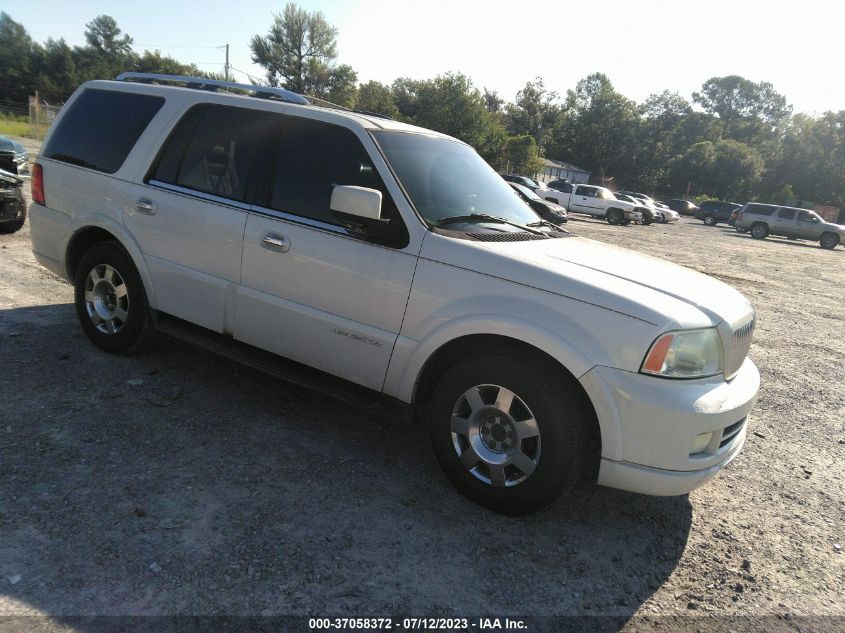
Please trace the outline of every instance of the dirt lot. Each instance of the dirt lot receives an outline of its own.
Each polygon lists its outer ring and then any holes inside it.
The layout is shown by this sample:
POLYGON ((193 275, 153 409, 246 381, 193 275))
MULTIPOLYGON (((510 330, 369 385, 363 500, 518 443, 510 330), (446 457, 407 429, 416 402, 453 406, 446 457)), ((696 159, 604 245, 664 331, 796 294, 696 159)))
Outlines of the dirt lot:
POLYGON ((684 218, 678 225, 621 228, 583 219, 570 222, 574 232, 684 264, 735 285, 753 301, 760 320, 751 355, 761 369, 763 385, 744 452, 714 482, 684 498, 651 498, 600 488, 580 491, 581 497, 520 520, 498 516, 473 505, 456 493, 441 475, 422 432, 385 414, 354 410, 164 339, 144 355, 126 359, 101 353, 86 341, 73 314, 71 287, 40 268, 31 256, 28 226, 0 243, 0 614, 57 616, 115 614, 194 615, 605 615, 631 630, 673 628, 663 616, 696 616, 695 627, 739 620, 700 616, 745 616, 740 627, 839 630, 845 623, 845 387, 845 248, 823 252, 817 244, 774 239, 761 242, 684 218))

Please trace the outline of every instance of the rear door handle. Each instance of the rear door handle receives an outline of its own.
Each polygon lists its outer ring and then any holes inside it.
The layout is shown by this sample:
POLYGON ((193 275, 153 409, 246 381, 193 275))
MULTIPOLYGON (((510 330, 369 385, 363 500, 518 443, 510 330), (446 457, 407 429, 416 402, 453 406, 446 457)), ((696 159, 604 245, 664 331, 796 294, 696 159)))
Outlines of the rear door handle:
POLYGON ((273 251, 285 253, 289 251, 291 246, 291 243, 289 238, 281 234, 274 232, 269 232, 264 234, 261 243, 262 247, 273 251))
POLYGON ((137 200, 135 206, 136 210, 141 213, 147 215, 153 215, 156 213, 157 209, 155 202, 147 198, 142 198, 137 200))

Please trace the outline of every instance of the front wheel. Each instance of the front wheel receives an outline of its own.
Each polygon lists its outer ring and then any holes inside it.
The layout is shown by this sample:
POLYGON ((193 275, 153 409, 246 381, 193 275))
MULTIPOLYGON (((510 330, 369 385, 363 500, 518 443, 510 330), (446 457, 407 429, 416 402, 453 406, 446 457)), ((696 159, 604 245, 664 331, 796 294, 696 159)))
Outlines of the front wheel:
POLYGON ((435 454, 450 481, 468 498, 498 513, 513 515, 527 514, 541 509, 572 488, 583 473, 586 450, 586 417, 572 386, 552 378, 554 373, 516 360, 510 355, 483 354, 465 359, 448 370, 439 381, 428 409, 428 421, 435 454))
POLYGON ((153 325, 145 291, 141 278, 129 255, 118 242, 102 242, 94 245, 83 255, 77 266, 75 278, 75 304, 77 315, 83 330, 89 339, 100 348, 113 353, 130 354, 141 350, 152 334, 153 325))
POLYGON ((833 249, 839 244, 840 240, 839 236, 833 233, 824 233, 821 237, 819 242, 822 249, 833 249))
POLYGON ((717 222, 715 217, 712 215, 706 215, 703 219, 704 224, 708 226, 715 226, 717 222))

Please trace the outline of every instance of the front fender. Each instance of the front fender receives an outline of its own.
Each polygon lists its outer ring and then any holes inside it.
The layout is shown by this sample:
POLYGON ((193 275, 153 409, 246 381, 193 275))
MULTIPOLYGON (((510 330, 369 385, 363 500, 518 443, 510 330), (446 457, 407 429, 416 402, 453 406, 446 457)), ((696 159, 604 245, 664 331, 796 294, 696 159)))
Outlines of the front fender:
POLYGON ((455 318, 439 325, 428 333, 420 342, 403 336, 398 337, 385 381, 384 392, 406 403, 412 402, 417 384, 426 363, 443 346, 462 337, 473 335, 496 335, 517 340, 532 346, 556 359, 559 363, 577 378, 589 371, 593 365, 579 349, 548 330, 529 322, 513 318, 506 318, 501 315, 475 315, 455 318))

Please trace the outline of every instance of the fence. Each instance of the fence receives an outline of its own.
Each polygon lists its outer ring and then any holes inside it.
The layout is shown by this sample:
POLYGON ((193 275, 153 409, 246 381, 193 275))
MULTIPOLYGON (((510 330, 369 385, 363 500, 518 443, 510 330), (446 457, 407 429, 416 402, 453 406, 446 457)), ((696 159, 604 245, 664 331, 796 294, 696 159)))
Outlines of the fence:
POLYGON ((37 139, 43 139, 61 107, 49 104, 39 99, 36 91, 36 95, 30 96, 28 112, 29 118, 29 137, 37 139))

